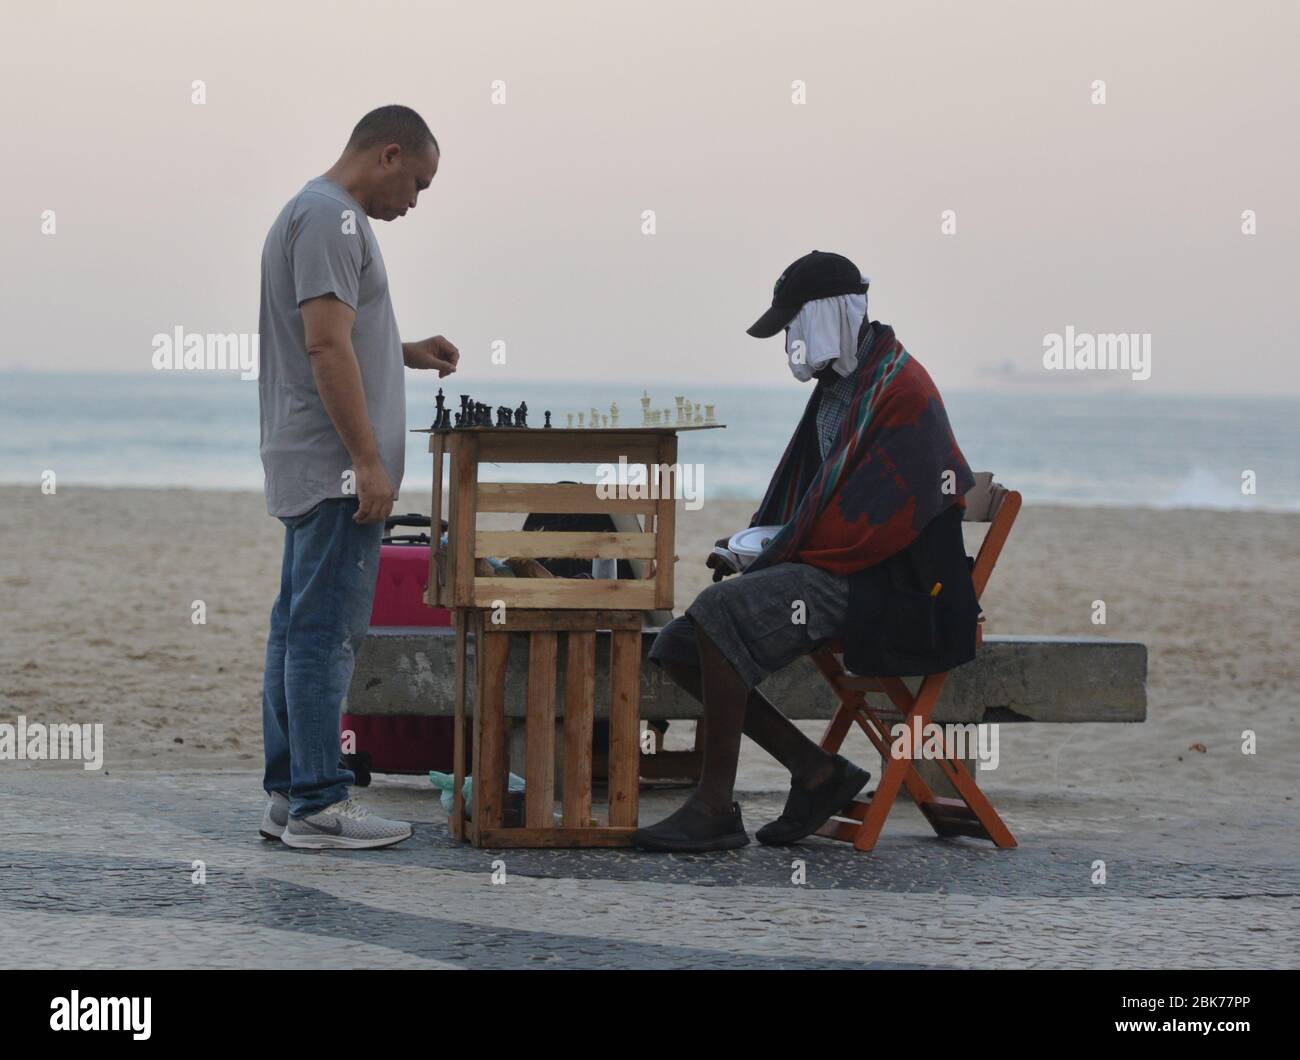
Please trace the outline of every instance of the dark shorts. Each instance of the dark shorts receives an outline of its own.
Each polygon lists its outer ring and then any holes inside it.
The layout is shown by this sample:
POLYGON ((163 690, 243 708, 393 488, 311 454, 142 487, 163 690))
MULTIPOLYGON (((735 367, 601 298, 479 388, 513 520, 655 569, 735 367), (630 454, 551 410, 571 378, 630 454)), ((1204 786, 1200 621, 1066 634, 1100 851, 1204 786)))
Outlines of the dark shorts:
POLYGON ((686 612, 663 628, 651 648, 649 659, 659 664, 670 662, 698 669, 700 665, 696 629, 703 630, 750 688, 797 659, 812 652, 821 642, 842 636, 848 608, 848 580, 803 563, 783 563, 751 573, 731 576, 704 589, 686 612))

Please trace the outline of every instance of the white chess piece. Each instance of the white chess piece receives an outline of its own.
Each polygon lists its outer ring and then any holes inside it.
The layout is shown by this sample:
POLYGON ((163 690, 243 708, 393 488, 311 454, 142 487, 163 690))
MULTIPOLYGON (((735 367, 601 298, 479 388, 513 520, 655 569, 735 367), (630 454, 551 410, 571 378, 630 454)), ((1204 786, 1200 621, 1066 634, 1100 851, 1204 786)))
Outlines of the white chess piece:
POLYGON ((577 413, 578 425, 579 429, 580 428, 584 427, 584 413, 577 413))
POLYGON ((643 390, 643 394, 640 401, 643 411, 643 426, 648 426, 651 422, 651 418, 649 409, 651 402, 648 392, 643 390))
POLYGON ((610 411, 610 422, 611 426, 617 428, 619 421, 619 412, 617 404, 615 402, 611 402, 610 411))
POLYGON ((678 395, 674 397, 676 409, 676 424, 683 424, 684 408, 684 404, 685 400, 684 396, 678 395))
POLYGON ((572 429, 573 425, 574 414, 570 412, 571 413, 566 413, 567 421, 567 427, 572 429))
POLYGON ((706 415, 705 418, 706 423, 716 423, 715 412, 715 405, 707 404, 705 406, 706 415))

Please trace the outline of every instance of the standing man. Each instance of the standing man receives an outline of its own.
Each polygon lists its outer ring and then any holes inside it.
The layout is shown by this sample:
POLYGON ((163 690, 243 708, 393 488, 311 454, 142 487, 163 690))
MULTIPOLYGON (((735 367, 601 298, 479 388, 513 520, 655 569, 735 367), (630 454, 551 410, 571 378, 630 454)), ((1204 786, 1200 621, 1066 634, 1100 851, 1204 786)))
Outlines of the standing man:
POLYGON ((410 108, 394 105, 372 110, 355 127, 340 159, 323 175, 308 182, 281 211, 265 240, 261 269, 259 386, 262 454, 268 510, 286 529, 279 595, 272 610, 263 691, 266 808, 260 833, 300 848, 366 848, 388 846, 411 837, 411 825, 370 815, 347 791, 355 776, 340 765, 340 717, 357 650, 368 628, 385 519, 392 509, 403 476, 406 427, 403 366, 449 374, 458 366, 458 349, 441 336, 403 344, 389 297, 386 269, 368 218, 390 221, 412 209, 437 172, 441 150, 424 120, 410 108))

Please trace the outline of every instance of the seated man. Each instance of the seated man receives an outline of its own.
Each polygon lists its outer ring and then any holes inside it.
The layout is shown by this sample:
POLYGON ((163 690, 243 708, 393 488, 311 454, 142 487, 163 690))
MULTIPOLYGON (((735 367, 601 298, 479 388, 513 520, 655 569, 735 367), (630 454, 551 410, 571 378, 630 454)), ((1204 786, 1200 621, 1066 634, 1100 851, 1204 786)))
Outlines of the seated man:
POLYGON ((867 319, 867 281, 852 262, 840 255, 814 251, 790 265, 775 284, 773 304, 747 333, 766 338, 786 329, 787 357, 796 379, 818 382, 751 525, 782 527, 737 579, 720 580, 732 571, 716 554, 710 557, 715 583, 658 635, 650 655, 674 681, 703 703, 703 767, 700 783, 683 807, 658 824, 636 830, 634 845, 650 851, 704 851, 742 847, 749 842, 733 792, 742 731, 782 763, 793 778, 782 816, 757 832, 759 842, 783 846, 813 833, 866 786, 870 774, 812 742, 755 688, 764 678, 832 638, 844 641, 846 668, 863 675, 915 676, 947 670, 974 657, 978 607, 961 533, 963 495, 975 485, 973 476, 955 441, 940 395, 925 369, 901 346, 890 326, 867 319))

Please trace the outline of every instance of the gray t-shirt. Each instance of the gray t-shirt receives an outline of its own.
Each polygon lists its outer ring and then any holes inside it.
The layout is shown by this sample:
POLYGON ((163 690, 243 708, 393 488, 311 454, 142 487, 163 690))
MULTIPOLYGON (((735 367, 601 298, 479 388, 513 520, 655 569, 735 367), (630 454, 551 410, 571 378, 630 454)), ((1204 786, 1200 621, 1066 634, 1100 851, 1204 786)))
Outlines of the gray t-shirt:
POLYGON ((304 514, 324 499, 355 495, 351 482, 352 461, 319 397, 306 348, 300 304, 331 293, 357 312, 351 335, 380 459, 397 490, 404 472, 406 425, 403 354, 382 255, 363 208, 341 187, 322 177, 309 181, 279 214, 264 243, 261 272, 259 388, 262 456, 268 512, 280 518, 304 514))

